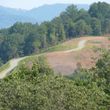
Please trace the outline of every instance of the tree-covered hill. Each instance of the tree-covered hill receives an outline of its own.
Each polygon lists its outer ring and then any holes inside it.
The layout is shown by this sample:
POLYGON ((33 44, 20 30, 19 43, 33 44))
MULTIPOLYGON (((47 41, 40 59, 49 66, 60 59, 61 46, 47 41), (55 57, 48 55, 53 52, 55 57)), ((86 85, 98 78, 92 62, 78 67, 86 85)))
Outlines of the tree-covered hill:
POLYGON ((9 28, 0 30, 0 64, 7 62, 9 59, 18 57, 23 56, 29 55, 34 53, 38 53, 41 51, 39 50, 45 49, 53 45, 55 45, 68 39, 70 39, 76 37, 87 35, 98 35, 109 34, 110 32, 110 8, 110 4, 108 4, 104 2, 99 2, 91 5, 89 10, 88 11, 83 9, 78 9, 76 6, 72 5, 67 8, 66 11, 62 12, 59 17, 54 18, 52 21, 48 22, 44 22, 40 24, 22 23, 16 23, 12 26, 9 28))

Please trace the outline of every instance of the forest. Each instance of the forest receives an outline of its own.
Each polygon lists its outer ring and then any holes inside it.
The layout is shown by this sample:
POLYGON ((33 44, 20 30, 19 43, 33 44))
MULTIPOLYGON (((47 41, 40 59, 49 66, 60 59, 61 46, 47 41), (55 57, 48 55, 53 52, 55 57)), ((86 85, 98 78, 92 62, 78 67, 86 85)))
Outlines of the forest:
POLYGON ((55 18, 51 21, 50 22, 46 21, 40 24, 36 23, 37 24, 25 23, 16 23, 12 26, 9 28, 0 30, 0 65, 4 64, 5 63, 9 60, 13 58, 15 58, 29 55, 34 54, 41 52, 42 48, 44 50, 53 45, 57 45, 59 43, 73 38, 78 37, 89 35, 99 36, 102 35, 110 33, 110 4, 108 4, 104 2, 99 2, 97 3, 93 3, 90 7, 88 11, 87 11, 83 9, 78 10, 76 6, 74 5, 69 6, 66 10, 67 11, 62 12, 59 16, 55 18))
MULTIPOLYGON (((101 55, 99 59, 97 59, 95 66, 89 69, 79 68, 70 76, 65 76, 56 74, 50 67, 47 62, 45 56, 38 56, 34 61, 33 59, 33 64, 31 69, 26 66, 25 63, 21 64, 7 77, 1 80, 0 81, 0 110, 110 110, 110 51, 101 49, 100 53, 101 55)), ((104 2, 99 2, 91 5, 88 11, 82 9, 78 10, 76 6, 72 5, 67 8, 65 12, 62 12, 60 16, 55 18, 50 22, 44 22, 40 24, 22 23, 15 23, 12 27, 5 29, 0 30, 0 66, 4 63, 13 58, 20 57, 33 54, 40 53, 43 48, 44 50, 53 45, 57 45, 59 43, 73 38, 78 37, 89 35, 98 36, 110 33, 110 5, 104 2)))

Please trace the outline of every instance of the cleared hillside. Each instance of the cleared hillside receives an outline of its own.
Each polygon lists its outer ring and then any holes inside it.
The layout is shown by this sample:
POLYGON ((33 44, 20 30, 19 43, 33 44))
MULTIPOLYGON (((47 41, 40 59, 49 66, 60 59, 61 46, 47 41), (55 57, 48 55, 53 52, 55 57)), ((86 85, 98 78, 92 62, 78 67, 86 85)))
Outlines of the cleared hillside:
POLYGON ((58 45, 51 48, 52 53, 51 51, 50 53, 50 49, 46 52, 41 54, 35 55, 29 57, 25 57, 17 59, 15 59, 11 60, 11 62, 10 67, 6 68, 2 73, 1 71, 1 78, 5 76, 7 76, 5 75, 14 69, 14 68, 20 64, 24 64, 30 68, 30 70, 33 65, 33 61, 38 58, 37 57, 42 55, 46 58, 47 62, 51 68, 56 72, 54 73, 60 74, 58 73, 65 75, 71 75, 77 69, 82 67, 85 68, 90 68, 94 66, 98 58, 100 58, 99 53, 97 50, 101 48, 108 49, 110 48, 110 41, 108 37, 98 36, 100 37, 94 37, 90 36, 92 37, 83 37, 70 40, 58 45), (18 62, 22 61, 21 62, 21 63, 18 62))
POLYGON ((99 48, 103 48, 108 49, 110 46, 110 42, 107 37, 99 36, 101 37, 84 37, 71 40, 60 45, 66 45, 71 47, 71 45, 75 44, 83 39, 88 40, 84 49, 79 50, 81 51, 69 52, 70 53, 56 52, 48 53, 46 56, 46 57, 48 61, 48 62, 52 68, 53 68, 55 72, 60 73, 65 75, 72 74, 78 67, 79 66, 83 67, 84 68, 90 68, 95 65, 96 59, 100 58, 99 57, 99 52, 95 50, 97 50, 99 48))

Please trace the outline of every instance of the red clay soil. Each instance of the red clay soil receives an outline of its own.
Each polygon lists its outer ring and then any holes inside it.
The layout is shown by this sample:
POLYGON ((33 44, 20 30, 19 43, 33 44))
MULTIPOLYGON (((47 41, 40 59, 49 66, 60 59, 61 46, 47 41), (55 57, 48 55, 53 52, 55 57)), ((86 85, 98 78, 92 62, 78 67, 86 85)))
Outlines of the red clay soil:
MULTIPOLYGON (((109 38, 103 37, 82 37, 84 38, 79 38, 78 41, 83 40, 81 39, 86 39, 89 41, 86 44, 86 45, 85 49, 83 49, 79 51, 67 53, 57 52, 48 53, 46 56, 47 58, 47 60, 50 66, 51 67, 53 68, 55 72, 59 74, 59 73, 65 75, 69 75, 73 73, 74 73, 74 72, 78 67, 78 65, 80 65, 84 68, 90 68, 94 66, 95 66, 96 59, 93 58, 98 58, 99 56, 99 55, 96 51, 95 53, 91 47, 103 48, 107 48, 108 50, 110 42, 108 39, 109 38)), ((74 43, 74 39, 73 42, 70 43, 74 43)), ((69 40, 68 42, 70 42, 69 40)))

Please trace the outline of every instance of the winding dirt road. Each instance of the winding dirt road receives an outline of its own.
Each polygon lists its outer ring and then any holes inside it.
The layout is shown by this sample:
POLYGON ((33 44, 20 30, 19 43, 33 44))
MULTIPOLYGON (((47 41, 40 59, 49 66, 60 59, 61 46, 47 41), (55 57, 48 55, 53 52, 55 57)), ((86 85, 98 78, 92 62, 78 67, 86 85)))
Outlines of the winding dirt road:
MULTIPOLYGON (((14 68, 18 66, 19 62, 28 57, 21 57, 23 58, 19 58, 10 60, 10 67, 0 73, 0 79, 2 79, 6 77, 14 68)), ((67 53, 75 51, 78 51, 84 48, 87 41, 88 40, 83 40, 79 41, 77 48, 65 51, 59 51, 62 53, 67 53)), ((47 52, 47 54, 48 54, 48 53, 47 52)))
POLYGON ((24 59, 26 58, 24 57, 20 58, 10 60, 10 67, 0 73, 0 79, 2 79, 7 76, 7 74, 11 72, 14 68, 18 66, 19 62, 24 59))
POLYGON ((84 48, 87 41, 88 40, 81 40, 78 45, 77 48, 65 51, 62 52, 67 53, 68 53, 76 51, 78 51, 84 48))

